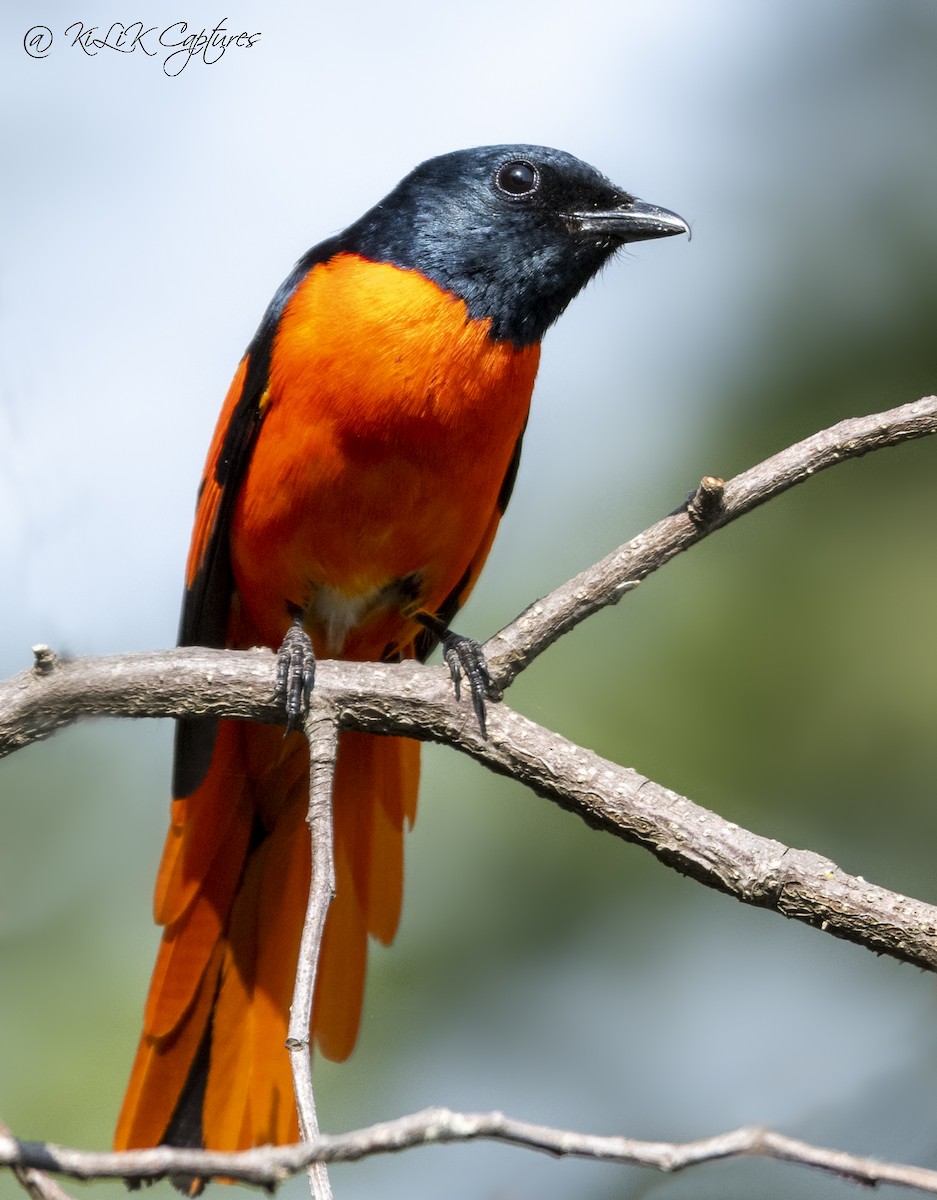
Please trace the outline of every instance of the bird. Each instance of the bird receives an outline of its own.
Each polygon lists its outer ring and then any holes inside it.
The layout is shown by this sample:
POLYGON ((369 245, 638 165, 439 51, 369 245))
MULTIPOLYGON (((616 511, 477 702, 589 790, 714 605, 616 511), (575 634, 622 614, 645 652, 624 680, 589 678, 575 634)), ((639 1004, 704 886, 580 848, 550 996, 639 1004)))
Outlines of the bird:
MULTIPOLYGON (((569 153, 537 145, 505 144, 454 151, 424 161, 361 217, 302 256, 274 295, 233 377, 208 453, 198 494, 178 640, 182 646, 288 648, 280 683, 287 684, 288 727, 193 716, 177 721, 170 823, 155 887, 154 914, 163 931, 143 1018, 143 1028, 113 1142, 118 1150, 163 1144, 229 1150, 296 1141, 298 1130, 286 1042, 289 1008, 310 874, 307 827, 308 752, 296 720, 312 681, 312 658, 296 672, 292 656, 302 642, 319 658, 388 662, 425 659, 441 641, 456 682, 464 668, 483 729, 486 696, 496 695, 477 644, 453 632, 450 625, 478 579, 513 489, 544 334, 592 277, 625 244, 690 232, 686 222, 671 211, 639 200, 569 153)), ((369 939, 391 943, 402 908, 404 830, 415 820, 420 744, 406 738, 342 731, 333 791, 336 887, 325 930, 310 1033, 317 1051, 334 1061, 348 1057, 358 1037, 369 939)))

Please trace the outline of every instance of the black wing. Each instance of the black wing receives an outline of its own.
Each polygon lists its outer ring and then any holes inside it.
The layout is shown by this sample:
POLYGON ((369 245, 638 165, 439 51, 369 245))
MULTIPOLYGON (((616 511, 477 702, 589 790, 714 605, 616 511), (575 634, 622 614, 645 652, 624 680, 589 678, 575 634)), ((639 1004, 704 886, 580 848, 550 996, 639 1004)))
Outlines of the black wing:
MULTIPOLYGON (((199 492, 199 502, 209 483, 220 492, 196 574, 184 595, 178 639, 179 646, 224 647, 234 587, 229 548, 229 536, 233 511, 263 418, 263 400, 268 384, 270 364, 277 328, 286 304, 311 267, 333 256, 337 248, 337 238, 311 249, 295 266, 270 304, 246 352, 247 369, 242 391, 232 414, 217 458, 210 468, 214 478, 204 477, 199 492)), ((188 717, 177 720, 173 772, 173 797, 189 796, 203 782, 212 758, 217 727, 217 717, 188 717)))

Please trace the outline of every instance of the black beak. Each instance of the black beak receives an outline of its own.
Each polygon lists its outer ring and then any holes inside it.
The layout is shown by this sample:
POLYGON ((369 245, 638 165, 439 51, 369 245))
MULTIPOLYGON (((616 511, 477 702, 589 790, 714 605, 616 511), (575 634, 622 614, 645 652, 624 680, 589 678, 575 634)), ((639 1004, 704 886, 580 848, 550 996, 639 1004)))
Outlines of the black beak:
POLYGON ((654 239, 686 233, 690 237, 690 230, 686 221, 674 212, 629 197, 618 207, 606 210, 567 213, 564 217, 571 232, 606 236, 623 243, 654 239))

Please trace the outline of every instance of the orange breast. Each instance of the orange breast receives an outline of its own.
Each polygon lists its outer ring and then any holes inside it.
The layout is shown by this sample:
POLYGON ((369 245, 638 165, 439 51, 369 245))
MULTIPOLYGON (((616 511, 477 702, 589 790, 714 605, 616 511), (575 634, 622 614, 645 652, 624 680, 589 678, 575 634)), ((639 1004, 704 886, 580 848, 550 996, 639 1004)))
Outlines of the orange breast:
POLYGON ((267 644, 278 646, 288 623, 287 601, 309 610, 312 634, 320 649, 362 658, 379 654, 386 642, 389 613, 373 606, 382 589, 407 576, 420 577, 418 604, 436 609, 462 577, 485 540, 509 463, 525 421, 539 357, 539 346, 520 348, 488 338, 488 321, 470 321, 463 303, 417 273, 344 254, 313 268, 287 304, 275 339, 270 372, 269 402, 233 517, 231 543, 235 580, 249 619, 267 644))

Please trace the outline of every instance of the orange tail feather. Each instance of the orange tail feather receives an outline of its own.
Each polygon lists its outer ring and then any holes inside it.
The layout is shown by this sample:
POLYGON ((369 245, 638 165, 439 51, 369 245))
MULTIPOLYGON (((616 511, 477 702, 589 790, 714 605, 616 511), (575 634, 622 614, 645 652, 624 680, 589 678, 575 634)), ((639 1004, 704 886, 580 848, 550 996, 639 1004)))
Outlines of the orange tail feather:
MULTIPOLYGON (((194 794, 173 804, 173 818, 156 887, 155 912, 165 929, 145 1011, 144 1029, 115 1136, 116 1149, 154 1145, 168 1140, 226 1150, 295 1139, 297 1126, 285 1040, 310 870, 309 834, 305 821, 308 774, 306 745, 299 735, 284 739, 279 729, 223 720, 208 776, 194 794)), ((334 793, 336 895, 327 921, 312 1021, 313 1038, 327 1058, 344 1059, 354 1046, 360 1019, 369 933, 387 944, 395 934, 402 902, 403 826, 414 819, 420 747, 410 740, 346 733, 341 735, 334 793)))

